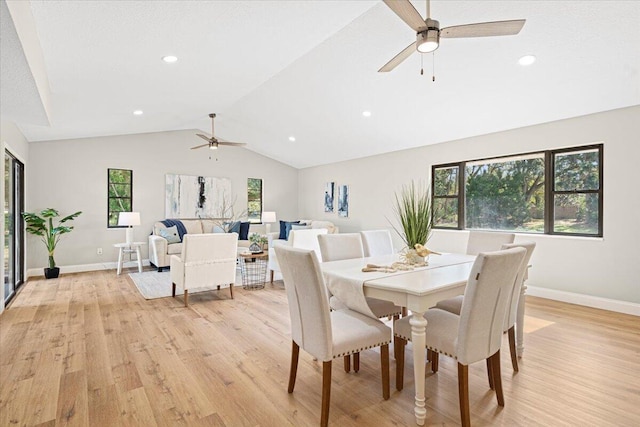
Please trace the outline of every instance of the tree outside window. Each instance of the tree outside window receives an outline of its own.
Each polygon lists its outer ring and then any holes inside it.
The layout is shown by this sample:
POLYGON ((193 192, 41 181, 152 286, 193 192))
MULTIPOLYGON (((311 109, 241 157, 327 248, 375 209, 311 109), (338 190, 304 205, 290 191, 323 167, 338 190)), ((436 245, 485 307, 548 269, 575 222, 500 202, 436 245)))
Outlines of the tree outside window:
POLYGON ((118 169, 108 169, 108 228, 118 228, 118 218, 120 212, 132 212, 132 170, 118 169))
POLYGON ((248 178, 247 185, 247 191, 248 203, 247 201, 248 218, 249 222, 256 223, 261 223, 262 205, 262 179, 248 178))

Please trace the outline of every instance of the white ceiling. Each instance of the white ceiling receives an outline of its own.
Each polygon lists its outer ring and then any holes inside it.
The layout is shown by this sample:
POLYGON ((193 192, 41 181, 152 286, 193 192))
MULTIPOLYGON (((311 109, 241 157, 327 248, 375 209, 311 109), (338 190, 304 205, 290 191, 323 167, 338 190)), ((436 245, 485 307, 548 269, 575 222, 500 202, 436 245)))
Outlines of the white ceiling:
MULTIPOLYGON (((640 104, 640 1, 432 1, 431 14, 443 27, 475 22, 524 18, 528 21, 518 36, 470 39, 444 39, 435 54, 436 82, 431 82, 432 56, 424 55, 425 74, 420 76, 420 56, 416 53, 389 74, 376 71, 415 38, 415 33, 380 1, 81 1, 31 0, 31 7, 42 49, 51 91, 51 126, 15 119, 28 141, 36 141, 186 129, 210 130, 209 112, 217 112, 216 137, 247 143, 249 149, 299 168, 318 165, 640 104), (531 67, 520 67, 516 61, 524 54, 535 54, 539 60, 531 67), (176 64, 163 64, 160 57, 173 54, 180 59, 176 64), (144 110, 144 116, 132 116, 134 109, 144 110), (362 110, 372 111, 372 117, 362 117, 362 110)), ((2 116, 15 117, 9 103, 3 94, 2 116)), ((185 150, 203 141, 195 137, 184 141, 185 150)), ((417 10, 424 15, 425 2, 414 1, 417 10)), ((10 84, 3 68, 2 91, 10 84)))

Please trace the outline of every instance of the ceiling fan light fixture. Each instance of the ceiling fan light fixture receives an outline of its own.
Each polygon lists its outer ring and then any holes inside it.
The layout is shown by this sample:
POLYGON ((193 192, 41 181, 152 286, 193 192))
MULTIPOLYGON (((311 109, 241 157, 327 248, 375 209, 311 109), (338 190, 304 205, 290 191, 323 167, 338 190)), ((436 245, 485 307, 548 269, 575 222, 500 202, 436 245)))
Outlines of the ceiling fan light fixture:
POLYGON ((211 143, 209 146, 210 151, 211 150, 215 150, 218 149, 218 144, 216 143, 211 143))
POLYGON ((418 51, 422 53, 429 53, 435 51, 439 46, 439 30, 436 28, 432 28, 418 33, 417 36, 416 46, 418 51))

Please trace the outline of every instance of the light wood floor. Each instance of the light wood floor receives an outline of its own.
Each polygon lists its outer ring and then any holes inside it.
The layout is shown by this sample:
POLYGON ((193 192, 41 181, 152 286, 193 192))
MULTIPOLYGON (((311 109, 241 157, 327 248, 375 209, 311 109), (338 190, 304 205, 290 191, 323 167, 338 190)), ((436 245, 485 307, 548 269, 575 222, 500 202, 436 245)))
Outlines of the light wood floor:
MULTIPOLYGON (((126 274, 117 277, 114 270, 65 275, 55 280, 31 280, 0 317, 0 425, 155 426, 315 426, 320 420, 321 365, 302 351, 294 394, 286 393, 290 355, 289 316, 285 293, 281 282, 253 292, 237 287, 232 301, 227 290, 190 296, 190 308, 185 308, 180 297, 145 301, 126 274)), ((469 373, 471 417, 473 426, 640 426, 640 323, 639 318, 528 297, 527 304, 525 351, 518 375, 512 375, 505 338, 502 367, 506 406, 500 409, 487 383, 484 363, 473 364, 469 373)), ((369 351, 362 353, 360 373, 345 374, 341 361, 334 362, 330 424, 336 426, 414 426, 413 403, 412 351, 409 343, 406 356, 405 388, 401 393, 395 390, 395 362, 391 359, 392 397, 387 401, 382 400, 378 353, 369 351)), ((442 356, 438 374, 427 374, 427 425, 458 425, 457 368, 452 360, 442 356)))

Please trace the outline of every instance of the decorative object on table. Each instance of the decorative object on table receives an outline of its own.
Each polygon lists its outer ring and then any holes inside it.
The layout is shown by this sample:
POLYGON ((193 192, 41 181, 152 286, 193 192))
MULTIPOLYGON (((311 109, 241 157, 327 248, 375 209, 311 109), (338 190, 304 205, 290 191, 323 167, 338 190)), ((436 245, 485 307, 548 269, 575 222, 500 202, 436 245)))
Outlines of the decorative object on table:
POLYGON ((165 218, 230 218, 228 209, 233 207, 231 185, 231 180, 227 178, 166 174, 165 179, 165 218))
POLYGON ((253 233, 248 237, 251 244, 249 247, 250 252, 254 254, 258 253, 262 253, 264 249, 264 245, 268 244, 268 240, 266 236, 261 235, 257 233, 253 233))
POLYGON ((61 225, 74 219, 80 215, 82 211, 76 212, 61 219, 54 228, 53 219, 59 216, 59 212, 52 208, 48 208, 41 211, 39 214, 27 212, 22 213, 23 218, 26 223, 26 230, 28 233, 40 236, 48 251, 48 257, 49 267, 44 269, 46 279, 59 277, 59 269, 56 265, 54 257, 55 250, 61 235, 72 231, 74 226, 61 225))
POLYGON ((349 189, 348 185, 340 185, 338 189, 338 216, 343 217, 348 217, 349 209, 349 189))
POLYGON ((420 245, 419 248, 423 248, 430 237, 432 226, 430 187, 426 184, 416 184, 413 180, 410 185, 403 186, 400 192, 395 194, 395 200, 394 211, 396 214, 399 227, 392 224, 394 229, 402 239, 406 246, 402 251, 402 256, 405 262, 412 264, 425 262, 429 252, 420 251, 427 254, 423 256, 417 253, 416 245, 420 245))
POLYGON ((261 222, 265 224, 266 233, 269 234, 270 232, 270 224, 273 223, 277 223, 276 212, 270 211, 266 211, 261 213, 261 222))
POLYGON ((324 205, 324 212, 334 212, 334 202, 335 186, 335 182, 328 182, 325 184, 324 205))
POLYGON ((118 219, 118 226, 126 226, 126 243, 130 244, 134 241, 133 236, 133 226, 138 226, 141 224, 139 212, 120 212, 118 219))

